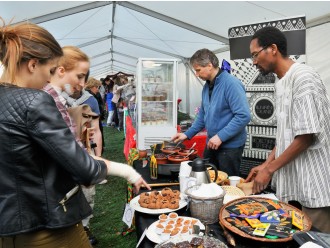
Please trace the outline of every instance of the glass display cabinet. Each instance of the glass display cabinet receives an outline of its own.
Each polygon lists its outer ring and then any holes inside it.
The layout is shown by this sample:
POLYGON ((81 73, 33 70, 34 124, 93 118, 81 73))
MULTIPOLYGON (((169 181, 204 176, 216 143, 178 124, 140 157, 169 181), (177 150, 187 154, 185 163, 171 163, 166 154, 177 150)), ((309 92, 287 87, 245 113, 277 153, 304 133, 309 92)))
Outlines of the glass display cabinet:
POLYGON ((163 142, 164 140, 168 141, 177 131, 177 102, 176 91, 177 75, 178 61, 174 59, 159 59, 139 58, 137 65, 137 72, 136 76, 137 80, 137 96, 136 100, 137 106, 137 117, 136 121, 137 141, 137 148, 141 150, 146 149, 150 149, 150 145, 163 142))

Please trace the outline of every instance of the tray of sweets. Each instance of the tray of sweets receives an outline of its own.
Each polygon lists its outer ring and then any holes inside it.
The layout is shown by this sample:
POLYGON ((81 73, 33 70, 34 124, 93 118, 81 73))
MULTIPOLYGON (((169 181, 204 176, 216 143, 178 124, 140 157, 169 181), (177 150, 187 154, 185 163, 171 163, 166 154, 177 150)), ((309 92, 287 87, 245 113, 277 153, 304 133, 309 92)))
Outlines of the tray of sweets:
MULTIPOLYGON (((294 211, 302 216, 302 228, 301 230, 297 228, 293 227, 295 232, 303 231, 305 232, 310 230, 312 225, 310 218, 301 211, 293 206, 286 203, 280 201, 276 201, 260 197, 244 197, 231 201, 221 207, 219 214, 219 218, 220 222, 224 227, 233 232, 243 237, 263 242, 286 242, 292 240, 293 233, 291 232, 285 237, 281 237, 277 234, 278 238, 274 239, 263 237, 256 236, 252 234, 254 230, 248 223, 244 218, 236 218, 231 216, 238 214, 248 213, 248 215, 252 215, 257 213, 261 214, 266 213, 269 211, 274 211, 278 204, 281 210, 284 210, 290 216, 291 211, 294 211), (247 207, 249 205, 255 205, 254 211, 247 207), (254 204, 250 204, 251 201, 255 201, 254 204), (264 208, 261 204, 267 206, 264 208), (274 201, 274 207, 272 206, 274 201)), ((280 226, 283 231, 287 230, 292 228, 284 226, 280 226)), ((283 224, 284 224, 289 221, 284 221, 283 224)), ((290 217, 286 218, 290 220, 290 217)))

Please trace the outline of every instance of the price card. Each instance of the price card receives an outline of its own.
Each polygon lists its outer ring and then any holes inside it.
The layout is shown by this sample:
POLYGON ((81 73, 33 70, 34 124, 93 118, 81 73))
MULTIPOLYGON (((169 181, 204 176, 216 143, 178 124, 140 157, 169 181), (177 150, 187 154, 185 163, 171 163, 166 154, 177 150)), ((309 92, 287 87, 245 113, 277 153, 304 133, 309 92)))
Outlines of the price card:
POLYGON ((130 204, 126 203, 125 209, 122 221, 127 224, 128 227, 131 227, 134 215, 134 212, 135 210, 131 208, 130 204))

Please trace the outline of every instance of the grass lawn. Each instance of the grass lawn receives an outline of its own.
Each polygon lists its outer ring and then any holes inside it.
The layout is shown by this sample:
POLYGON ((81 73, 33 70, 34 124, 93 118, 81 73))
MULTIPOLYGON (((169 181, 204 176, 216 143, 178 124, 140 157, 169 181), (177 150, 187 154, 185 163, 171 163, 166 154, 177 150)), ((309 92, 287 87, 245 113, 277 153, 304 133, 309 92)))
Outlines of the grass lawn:
MULTIPOLYGON (((96 194, 94 212, 94 217, 91 221, 91 230, 98 240, 100 242, 94 247, 99 248, 107 248, 111 247, 122 248, 131 248, 136 246, 137 242, 136 233, 134 232, 122 237, 121 233, 125 224, 122 220, 123 211, 126 203, 127 185, 126 180, 118 177, 108 177, 108 183, 103 185, 96 185, 96 194)), ((105 144, 106 148, 103 155, 104 158, 118 162, 127 163, 123 153, 124 135, 123 131, 119 132, 117 129, 110 127, 104 127, 105 144)))
MULTIPOLYGON (((129 233, 127 236, 122 236, 121 233, 125 224, 122 220, 123 211, 125 206, 127 194, 127 185, 126 180, 118 177, 108 177, 108 183, 103 185, 96 185, 96 192, 94 212, 94 217, 91 221, 91 230, 98 240, 100 242, 94 247, 99 248, 131 248, 136 246, 137 242, 136 232, 129 233)), ((117 129, 110 127, 104 127, 105 144, 106 148, 104 152, 103 157, 110 160, 118 162, 127 163, 123 153, 124 135, 123 131, 119 132, 117 129)), ((190 119, 188 115, 178 112, 178 123, 182 120, 190 119)))

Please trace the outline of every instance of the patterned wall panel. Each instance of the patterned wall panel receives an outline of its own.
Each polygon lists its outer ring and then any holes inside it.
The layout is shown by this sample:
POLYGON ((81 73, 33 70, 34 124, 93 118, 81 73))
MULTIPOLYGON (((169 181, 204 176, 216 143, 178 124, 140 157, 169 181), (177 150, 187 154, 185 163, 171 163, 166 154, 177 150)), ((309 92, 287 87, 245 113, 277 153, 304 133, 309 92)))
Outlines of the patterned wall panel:
POLYGON ((228 32, 230 44, 230 49, 232 64, 232 74, 241 80, 245 87, 250 108, 251 114, 251 120, 247 128, 248 135, 243 155, 243 160, 241 168, 241 175, 246 176, 252 167, 264 161, 268 156, 275 144, 276 128, 276 123, 274 91, 274 83, 278 80, 275 74, 269 74, 265 76, 261 75, 258 70, 254 67, 250 58, 249 44, 254 33, 263 27, 268 26, 276 27, 284 33, 288 41, 288 52, 293 60, 301 63, 305 63, 305 52, 306 48, 305 39, 306 34, 305 17, 295 17, 279 20, 252 24, 235 27, 230 28, 228 32))

